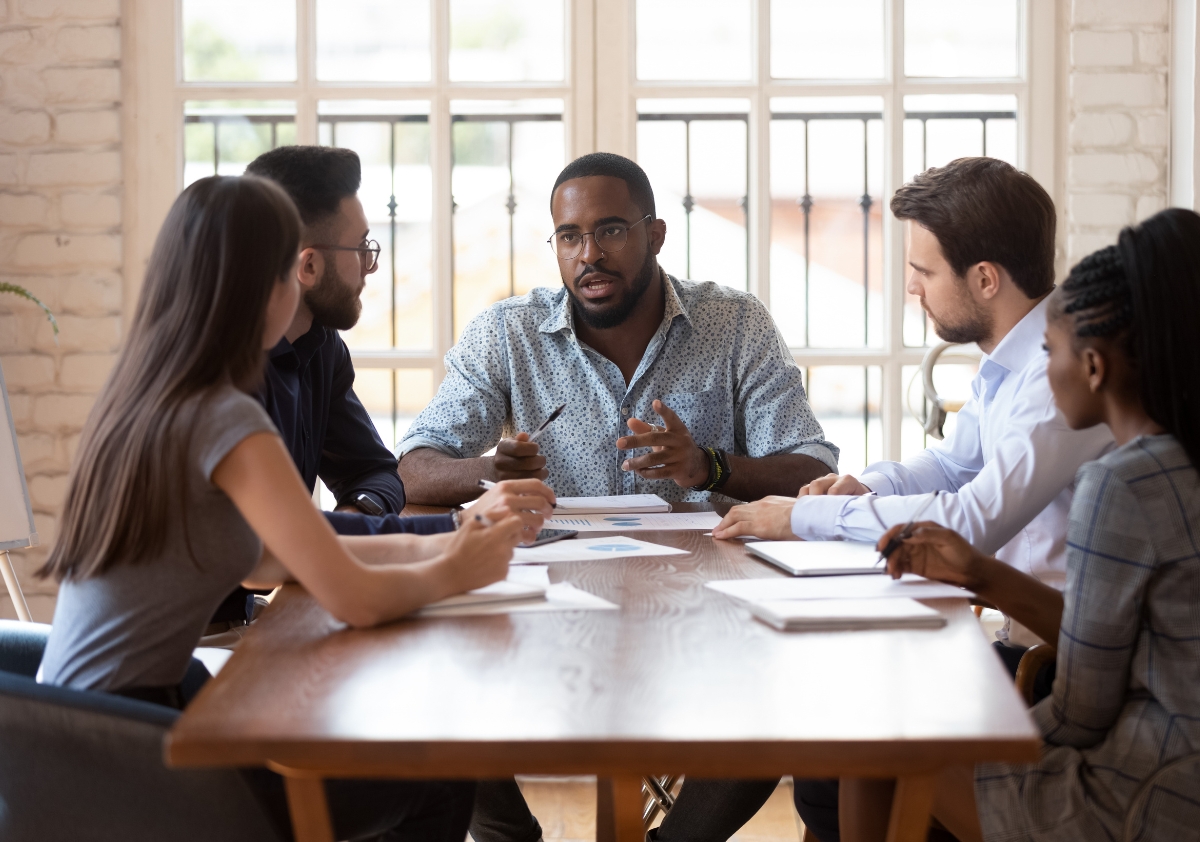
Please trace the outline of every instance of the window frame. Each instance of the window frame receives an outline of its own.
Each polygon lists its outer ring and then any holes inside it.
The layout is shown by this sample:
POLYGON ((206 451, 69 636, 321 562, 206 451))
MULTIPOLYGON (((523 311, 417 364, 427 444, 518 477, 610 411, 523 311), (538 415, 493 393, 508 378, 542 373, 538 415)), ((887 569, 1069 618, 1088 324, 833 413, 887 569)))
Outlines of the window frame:
MULTIPOLYGON (((431 31, 432 79, 421 83, 363 83, 321 82, 316 79, 316 0, 297 0, 297 79, 290 83, 184 83, 182 76, 182 1, 134 0, 124 22, 134 53, 126 58, 126 161, 131 163, 125 183, 126 319, 132 316, 148 255, 161 222, 184 181, 184 102, 199 99, 288 99, 296 102, 296 137, 298 143, 317 143, 319 99, 428 100, 433 184, 433 348, 428 351, 353 351, 358 368, 432 369, 435 389, 444 375, 443 357, 453 344, 450 100, 561 98, 567 159, 599 149, 636 158, 637 99, 734 96, 749 99, 749 289, 770 307, 770 101, 771 97, 873 95, 883 98, 884 168, 882 202, 888 202, 902 179, 903 97, 910 94, 1015 94, 1018 105, 1018 163, 1060 201, 1056 113, 1059 4, 1020 0, 1021 49, 1019 78, 1011 79, 912 78, 904 76, 903 0, 884 0, 885 79, 861 81, 787 80, 770 77, 770 0, 751 0, 753 77, 745 82, 643 82, 636 79, 636 0, 564 0, 564 79, 559 83, 466 83, 449 81, 449 0, 432 0, 431 31)), ((881 347, 839 350, 792 348, 793 356, 801 367, 829 365, 878 366, 881 370, 882 459, 899 460, 904 414, 902 368, 920 364, 926 350, 903 345, 904 267, 903 227, 887 211, 883 215, 883 334, 881 347)))

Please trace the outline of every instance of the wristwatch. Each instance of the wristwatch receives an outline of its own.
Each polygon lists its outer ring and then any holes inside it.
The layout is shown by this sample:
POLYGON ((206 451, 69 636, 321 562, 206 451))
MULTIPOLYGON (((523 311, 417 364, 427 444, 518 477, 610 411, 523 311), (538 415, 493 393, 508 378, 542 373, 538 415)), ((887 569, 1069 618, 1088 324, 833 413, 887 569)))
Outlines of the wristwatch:
POLYGON ((352 499, 352 504, 362 512, 369 515, 378 516, 383 515, 385 511, 382 505, 376 500, 374 496, 368 493, 357 493, 352 499))

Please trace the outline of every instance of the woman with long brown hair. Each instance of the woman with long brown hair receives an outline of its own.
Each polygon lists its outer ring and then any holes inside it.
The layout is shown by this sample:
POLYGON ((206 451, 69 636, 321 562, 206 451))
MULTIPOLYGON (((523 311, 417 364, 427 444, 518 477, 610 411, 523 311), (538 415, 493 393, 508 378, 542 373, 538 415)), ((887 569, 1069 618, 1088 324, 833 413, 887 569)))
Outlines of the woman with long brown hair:
MULTIPOLYGON (((44 683, 115 693, 181 708, 184 703, 181 682, 212 612, 238 582, 262 587, 298 579, 333 616, 355 627, 396 619, 430 602, 502 579, 524 524, 519 516, 492 511, 495 526, 473 518, 455 534, 428 536, 398 534, 339 538, 317 510, 266 412, 252 395, 262 378, 266 350, 276 345, 292 318, 299 295, 295 266, 301 227, 288 195, 266 179, 213 176, 194 183, 177 198, 156 241, 131 330, 86 425, 71 474, 57 542, 41 574, 61 581, 53 626, 42 667, 44 683)), ((402 830, 389 838, 463 838, 470 817, 471 784, 347 784, 330 792, 339 839, 402 830)), ((277 791, 267 806, 286 823, 277 791)))

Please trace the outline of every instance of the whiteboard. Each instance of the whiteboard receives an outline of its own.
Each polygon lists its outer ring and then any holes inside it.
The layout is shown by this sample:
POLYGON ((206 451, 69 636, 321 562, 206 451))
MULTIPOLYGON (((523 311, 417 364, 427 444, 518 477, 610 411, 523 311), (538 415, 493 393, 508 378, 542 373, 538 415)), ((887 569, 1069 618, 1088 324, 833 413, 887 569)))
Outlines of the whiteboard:
POLYGON ((3 397, 4 410, 0 417, 0 551, 29 547, 39 543, 18 448, 11 410, 4 381, 2 368, 0 368, 0 393, 3 397))

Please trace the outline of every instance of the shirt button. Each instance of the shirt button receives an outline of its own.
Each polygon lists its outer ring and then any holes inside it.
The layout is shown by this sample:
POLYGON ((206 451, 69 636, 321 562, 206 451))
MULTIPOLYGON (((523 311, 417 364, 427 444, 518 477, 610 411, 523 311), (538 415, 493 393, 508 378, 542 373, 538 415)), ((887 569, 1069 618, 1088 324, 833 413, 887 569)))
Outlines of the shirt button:
POLYGON ((628 417, 630 414, 630 407, 627 405, 621 407, 621 415, 628 417))

